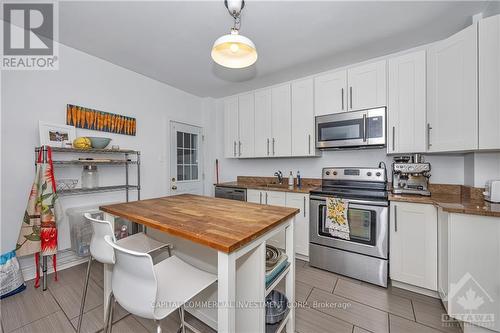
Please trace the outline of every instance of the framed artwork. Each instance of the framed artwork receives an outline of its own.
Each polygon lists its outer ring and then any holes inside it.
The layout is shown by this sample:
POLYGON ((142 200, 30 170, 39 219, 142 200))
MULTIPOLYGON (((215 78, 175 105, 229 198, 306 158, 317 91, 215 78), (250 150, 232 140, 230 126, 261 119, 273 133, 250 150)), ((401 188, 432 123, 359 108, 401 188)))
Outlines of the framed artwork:
POLYGON ((67 104, 66 117, 66 121, 67 125, 71 125, 80 128, 107 132, 127 135, 136 136, 136 120, 135 118, 101 111, 75 105, 67 104))
POLYGON ((74 126, 63 125, 61 124, 56 124, 43 121, 39 121, 39 127, 40 145, 46 145, 54 147, 72 147, 72 143, 76 136, 76 130, 74 126))

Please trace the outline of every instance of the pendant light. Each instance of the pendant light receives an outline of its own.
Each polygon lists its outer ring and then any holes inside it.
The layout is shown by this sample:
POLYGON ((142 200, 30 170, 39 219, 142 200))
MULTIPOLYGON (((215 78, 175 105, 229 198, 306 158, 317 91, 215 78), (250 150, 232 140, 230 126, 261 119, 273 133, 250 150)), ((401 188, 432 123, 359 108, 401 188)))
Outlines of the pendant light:
POLYGON ((239 32, 241 21, 241 11, 245 5, 244 0, 225 0, 225 5, 234 20, 234 25, 230 32, 230 34, 221 36, 214 42, 211 53, 212 59, 219 65, 230 68, 244 68, 250 66, 256 62, 257 58, 257 52, 254 43, 248 38, 239 34, 239 32))

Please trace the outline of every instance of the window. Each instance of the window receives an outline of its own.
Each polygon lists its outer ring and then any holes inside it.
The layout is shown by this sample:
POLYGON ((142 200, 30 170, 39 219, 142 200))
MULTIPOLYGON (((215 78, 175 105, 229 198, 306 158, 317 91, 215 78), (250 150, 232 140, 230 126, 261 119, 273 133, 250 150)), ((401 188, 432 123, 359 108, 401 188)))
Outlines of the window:
POLYGON ((179 181, 198 180, 198 135, 189 133, 179 132, 178 130, 177 135, 177 180, 179 181))

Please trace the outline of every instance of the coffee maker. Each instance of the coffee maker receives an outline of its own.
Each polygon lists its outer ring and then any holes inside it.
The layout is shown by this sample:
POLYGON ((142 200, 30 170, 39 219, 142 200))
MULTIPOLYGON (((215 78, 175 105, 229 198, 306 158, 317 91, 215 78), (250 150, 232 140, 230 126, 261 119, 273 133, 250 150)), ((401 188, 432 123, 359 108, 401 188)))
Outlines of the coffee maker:
POLYGON ((399 156, 394 157, 394 161, 392 165, 393 175, 393 180, 392 184, 393 188, 392 192, 395 194, 413 194, 426 196, 430 196, 431 194, 428 188, 429 182, 431 166, 429 162, 424 162, 423 156, 420 154, 415 154, 411 155, 399 156))

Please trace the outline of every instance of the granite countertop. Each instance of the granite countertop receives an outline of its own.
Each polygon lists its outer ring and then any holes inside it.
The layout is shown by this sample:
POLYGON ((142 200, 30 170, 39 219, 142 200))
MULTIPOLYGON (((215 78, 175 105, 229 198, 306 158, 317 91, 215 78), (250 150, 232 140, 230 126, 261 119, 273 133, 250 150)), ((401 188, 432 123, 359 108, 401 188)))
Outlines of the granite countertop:
POLYGON ((226 199, 187 194, 102 206, 101 210, 108 213, 191 241, 223 252, 229 253, 234 251, 269 231, 283 222, 299 213, 299 209, 257 204, 226 199))
POLYGON ((389 200, 392 201, 431 204, 441 208, 445 211, 451 213, 455 213, 476 215, 500 217, 500 204, 494 204, 484 201, 482 194, 483 189, 457 185, 452 185, 432 184, 430 189, 432 196, 424 196, 400 194, 389 194, 389 200))
POLYGON ((241 188, 257 190, 274 191, 288 192, 301 193, 308 193, 312 190, 319 188, 321 185, 321 179, 307 178, 302 179, 302 186, 297 188, 296 183, 296 178, 295 180, 295 184, 292 188, 288 186, 288 178, 283 178, 283 184, 274 184, 276 181, 276 177, 262 177, 242 176, 238 176, 237 181, 214 184, 215 186, 237 188, 241 188))

